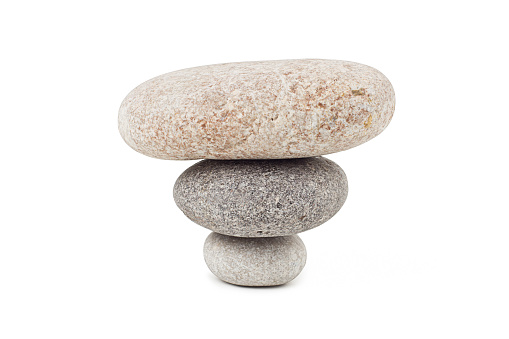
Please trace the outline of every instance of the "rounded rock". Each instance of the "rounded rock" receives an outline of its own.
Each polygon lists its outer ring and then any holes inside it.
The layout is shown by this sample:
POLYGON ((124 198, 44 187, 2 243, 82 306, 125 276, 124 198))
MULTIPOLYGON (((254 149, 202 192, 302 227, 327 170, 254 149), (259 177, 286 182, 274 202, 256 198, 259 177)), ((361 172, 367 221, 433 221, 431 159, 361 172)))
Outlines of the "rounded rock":
POLYGON ((141 154, 162 159, 275 159, 308 157, 329 154, 349 149, 370 140, 382 132, 391 120, 395 107, 395 96, 393 88, 388 79, 374 68, 354 62, 334 60, 305 59, 232 63, 204 66, 180 70, 156 77, 140 85, 128 94, 122 103, 119 112, 119 130, 126 143, 141 154))
POLYGON ((318 226, 327 221, 338 212, 346 200, 348 189, 346 175, 336 163, 323 157, 271 160, 203 160, 188 168, 177 180, 174 187, 173 194, 176 203, 186 216, 194 222, 215 232, 231 236, 246 237, 268 237, 292 235, 318 226))
POLYGON ((232 237, 212 232, 206 239, 204 247, 204 259, 211 272, 223 281, 236 285, 247 286, 274 286, 284 284, 294 279, 301 272, 305 265, 307 256, 305 245, 297 235, 283 237, 261 238, 248 238, 232 237))

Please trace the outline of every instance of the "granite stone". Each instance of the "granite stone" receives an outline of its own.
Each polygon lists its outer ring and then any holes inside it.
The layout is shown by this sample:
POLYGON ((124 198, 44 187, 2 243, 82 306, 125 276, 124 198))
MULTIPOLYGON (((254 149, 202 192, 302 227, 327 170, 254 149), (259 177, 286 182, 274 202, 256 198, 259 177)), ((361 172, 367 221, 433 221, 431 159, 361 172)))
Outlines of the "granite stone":
POLYGON ((263 238, 249 238, 233 237, 212 232, 206 240, 204 247, 204 257, 207 265, 214 275, 226 282, 237 285, 248 286, 272 286, 284 284, 294 279, 302 270, 306 262, 306 248, 302 241, 297 235, 281 237, 263 238))
POLYGON ((246 237, 268 237, 292 235, 318 226, 327 221, 339 211, 347 197, 348 187, 346 175, 336 163, 324 157, 270 160, 203 160, 188 168, 177 180, 174 187, 173 194, 176 203, 186 216, 194 222, 215 232, 231 236, 246 237))
POLYGON ((395 107, 395 95, 392 85, 384 75, 372 67, 353 62, 334 60, 306 59, 231 63, 189 68, 165 74, 147 81, 130 92, 121 104, 118 117, 120 133, 127 144, 140 153, 160 159, 274 159, 319 156, 349 149, 370 140, 382 132, 391 120, 395 107))

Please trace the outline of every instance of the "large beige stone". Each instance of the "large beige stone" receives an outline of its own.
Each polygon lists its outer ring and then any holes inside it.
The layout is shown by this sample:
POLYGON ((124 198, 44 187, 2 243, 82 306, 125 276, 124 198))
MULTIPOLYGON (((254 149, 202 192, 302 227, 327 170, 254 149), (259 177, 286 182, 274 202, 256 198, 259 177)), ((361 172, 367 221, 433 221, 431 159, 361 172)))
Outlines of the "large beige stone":
POLYGON ((395 106, 394 91, 388 79, 374 68, 353 62, 330 60, 282 60, 278 61, 243 62, 196 67, 165 74, 145 82, 128 94, 121 105, 119 113, 119 130, 125 141, 135 150, 149 156, 162 159, 260 159, 295 158, 323 155, 345 150, 361 144, 381 133, 391 120, 395 106))

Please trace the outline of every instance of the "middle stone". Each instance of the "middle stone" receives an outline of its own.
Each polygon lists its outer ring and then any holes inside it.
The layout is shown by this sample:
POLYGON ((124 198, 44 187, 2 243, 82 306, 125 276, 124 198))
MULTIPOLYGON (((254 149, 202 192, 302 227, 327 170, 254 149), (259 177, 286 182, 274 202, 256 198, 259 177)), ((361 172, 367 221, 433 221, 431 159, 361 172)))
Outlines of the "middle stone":
POLYGON ((173 193, 176 204, 184 213, 192 221, 215 232, 227 235, 241 237, 265 237, 286 236, 302 232, 318 226, 327 221, 339 211, 347 197, 348 187, 346 175, 336 163, 324 157, 274 160, 203 160, 188 168, 176 181, 173 193))

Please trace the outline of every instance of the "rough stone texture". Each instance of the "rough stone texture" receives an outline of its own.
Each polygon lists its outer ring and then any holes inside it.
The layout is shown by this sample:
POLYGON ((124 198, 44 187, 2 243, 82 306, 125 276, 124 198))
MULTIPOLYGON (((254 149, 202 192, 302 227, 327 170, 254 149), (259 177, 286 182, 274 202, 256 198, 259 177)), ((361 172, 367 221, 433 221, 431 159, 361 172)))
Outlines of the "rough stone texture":
POLYGON ((294 279, 302 270, 306 262, 306 252, 305 245, 297 235, 283 237, 263 238, 246 238, 232 237, 212 232, 205 241, 204 254, 205 261, 212 273, 222 280, 232 284, 246 286, 272 286, 284 284, 294 279))
POLYGON ((380 72, 368 66, 352 62, 333 60, 285 60, 233 63, 205 66, 180 70, 159 76, 140 85, 127 95, 119 109, 119 130, 126 143, 139 152, 152 157, 163 159, 270 159, 306 157, 329 154, 357 146, 375 137, 390 123, 395 107, 395 95, 389 80, 380 72))
POLYGON ((192 221, 217 233, 242 237, 266 237, 292 235, 319 226, 337 213, 346 200, 348 189, 346 175, 336 163, 323 157, 270 160, 203 160, 188 168, 176 181, 173 193, 176 204, 192 221))

